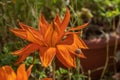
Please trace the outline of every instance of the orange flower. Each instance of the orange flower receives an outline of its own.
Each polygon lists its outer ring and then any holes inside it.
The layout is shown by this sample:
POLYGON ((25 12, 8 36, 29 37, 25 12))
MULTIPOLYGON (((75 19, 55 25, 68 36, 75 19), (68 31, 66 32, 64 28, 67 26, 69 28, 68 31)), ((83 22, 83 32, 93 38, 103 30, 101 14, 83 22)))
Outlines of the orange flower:
POLYGON ((40 80, 52 80, 52 78, 43 78, 40 80))
POLYGON ((29 75, 30 76, 32 65, 31 65, 26 72, 25 68, 25 64, 21 64, 17 70, 17 74, 15 74, 14 70, 9 66, 4 66, 0 68, 0 80, 28 80, 29 75))
POLYGON ((39 54, 41 61, 42 65, 45 67, 49 66, 52 60, 54 59, 55 55, 62 64, 68 68, 77 66, 75 64, 75 59, 76 55, 80 57, 86 58, 85 57, 83 54, 84 53, 76 54, 75 51, 76 49, 81 48, 87 49, 87 47, 83 41, 76 35, 80 32, 74 32, 71 30, 79 30, 85 28, 88 24, 89 23, 84 24, 84 25, 69 29, 70 30, 66 31, 65 30, 68 25, 70 18, 70 13, 68 9, 67 7, 65 16, 62 22, 58 14, 53 21, 52 21, 50 25, 45 19, 43 15, 40 16, 39 26, 39 30, 37 30, 20 22, 19 23, 21 29, 11 29, 12 32, 16 35, 31 42, 30 44, 20 50, 14 52, 12 53, 19 56, 19 58, 17 62, 16 62, 17 64, 23 61, 28 56, 32 53, 37 50, 39 50, 39 54))

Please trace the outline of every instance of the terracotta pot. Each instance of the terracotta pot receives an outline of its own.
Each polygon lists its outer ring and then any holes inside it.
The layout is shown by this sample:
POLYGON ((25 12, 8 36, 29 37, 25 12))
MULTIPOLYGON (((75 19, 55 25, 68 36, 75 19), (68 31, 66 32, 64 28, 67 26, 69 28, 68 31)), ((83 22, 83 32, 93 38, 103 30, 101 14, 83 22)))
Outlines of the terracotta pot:
MULTIPOLYGON (((88 59, 81 59, 81 64, 83 68, 84 72, 86 72, 87 74, 88 70, 93 70, 93 72, 91 74, 92 78, 96 79, 100 79, 99 78, 103 69, 102 67, 104 67, 106 59, 106 51, 107 43, 105 38, 100 38, 98 39, 86 40, 85 42, 89 48, 88 50, 82 50, 85 55, 87 58, 88 59), (98 68, 102 68, 100 70, 94 71, 94 70, 98 68)), ((109 47, 109 64, 113 63, 113 56, 115 47, 115 43, 116 37, 112 35, 110 35, 109 38, 109 43, 108 41, 109 47)), ((117 38, 117 44, 118 42, 117 47, 116 51, 117 49, 117 51, 120 50, 120 34, 117 38)), ((108 67, 113 71, 113 70, 114 69, 109 67, 113 67, 113 65, 109 65, 108 67)))
MULTIPOLYGON (((82 59, 81 57, 81 64, 84 71, 85 72, 85 75, 89 75, 87 74, 86 74, 88 71, 89 70, 93 71, 92 70, 94 71, 92 72, 91 71, 91 76, 92 80, 98 80, 96 79, 100 80, 99 79, 101 75, 101 73, 103 69, 102 67, 104 67, 106 59, 106 49, 107 43, 105 38, 97 38, 99 39, 85 40, 84 40, 86 44, 86 45, 90 48, 86 50, 82 50, 85 55, 87 58, 88 59, 82 59), (99 70, 95 71, 94 70, 98 68, 102 68, 99 70)), ((112 35, 109 35, 109 43, 108 41, 109 47, 109 64, 113 63, 113 56, 114 52, 115 44, 116 37, 112 35)), ((120 34, 117 38, 117 43, 118 41, 117 47, 117 51, 120 50, 120 34)), ((56 63, 57 69, 60 67, 66 68, 56 59, 56 63)), ((113 65, 108 65, 108 67, 109 67, 112 72, 113 70, 113 65)))

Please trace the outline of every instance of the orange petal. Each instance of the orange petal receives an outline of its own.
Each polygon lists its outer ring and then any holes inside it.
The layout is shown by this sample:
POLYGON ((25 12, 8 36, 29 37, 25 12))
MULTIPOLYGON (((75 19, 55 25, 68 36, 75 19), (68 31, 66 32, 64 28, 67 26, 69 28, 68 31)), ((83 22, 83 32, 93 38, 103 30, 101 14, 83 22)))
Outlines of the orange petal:
POLYGON ((43 15, 41 14, 39 22, 38 26, 39 24, 40 31, 42 34, 43 35, 44 35, 49 25, 47 21, 45 19, 43 15))
POLYGON ((59 34, 58 36, 59 32, 60 34, 60 29, 59 29, 57 24, 53 22, 54 23, 51 23, 45 34, 45 42, 50 46, 55 46, 55 45, 58 41, 59 34))
MULTIPOLYGON (((81 50, 80 49, 80 53, 79 54, 75 53, 77 49, 81 48, 79 49, 83 48, 84 49, 88 49, 88 48, 85 43, 84 43, 82 39, 79 38, 76 34, 72 34, 73 36, 73 43, 71 40, 72 44, 68 46, 65 47, 69 50, 69 52, 77 56, 82 58, 86 58, 84 54, 83 54, 81 50)), ((67 41, 67 40, 66 39, 66 41, 67 41)))
POLYGON ((19 59, 17 60, 16 64, 18 64, 24 60, 25 60, 27 56, 28 56, 35 51, 38 50, 39 46, 38 46, 35 44, 29 44, 29 45, 24 48, 23 48, 20 50, 14 52, 11 54, 19 55, 19 59))
POLYGON ((79 48, 88 49, 87 45, 84 43, 84 41, 79 37, 76 34, 73 33, 73 34, 68 35, 69 37, 65 39, 62 44, 66 44, 68 41, 70 46, 71 45, 71 48, 75 50, 79 48), (71 40, 71 41, 70 40, 71 40), (70 41, 70 42, 69 41, 70 41))
POLYGON ((61 33, 60 29, 57 23, 55 22, 53 22, 53 26, 55 27, 53 31, 54 31, 52 37, 52 45, 55 46, 58 42, 59 36, 61 33))
POLYGON ((20 22, 19 21, 19 25, 20 25, 22 29, 12 29, 10 30, 18 36, 24 39, 26 39, 31 42, 36 43, 40 45, 43 45, 43 35, 39 32, 41 31, 35 30, 35 29, 20 22))
POLYGON ((53 22, 53 26, 55 31, 60 34, 61 32, 59 25, 54 21, 53 22))
POLYGON ((49 25, 47 21, 45 19, 43 15, 41 14, 40 18, 40 22, 46 25, 47 27, 49 25))
POLYGON ((39 46, 33 43, 30 44, 20 50, 14 52, 11 54, 20 55, 24 55, 28 53, 32 53, 38 49, 39 47, 39 46))
POLYGON ((81 58, 86 58, 86 57, 81 50, 82 49, 76 49, 72 51, 72 47, 68 50, 71 50, 69 51, 78 57, 81 58))
POLYGON ((27 34, 25 30, 19 29, 11 29, 10 31, 14 33, 15 35, 20 37, 21 38, 26 39, 27 34))
MULTIPOLYGON (((68 35, 63 42, 59 43, 62 45, 66 46, 66 47, 69 51, 71 53, 77 56, 82 58, 86 58, 83 53, 76 54, 75 51, 77 48, 78 50, 78 46, 75 45, 74 42, 75 44, 74 40, 74 36, 72 35, 68 35), (74 45, 73 46, 73 44, 74 44, 74 45)), ((72 32, 72 34, 73 34, 73 33, 72 32)))
POLYGON ((28 40, 34 43, 41 45, 43 45, 43 37, 39 32, 39 31, 32 29, 28 29, 27 32, 27 40, 28 40))
POLYGON ((61 27, 61 31, 64 32, 69 23, 70 19, 70 13, 68 8, 66 8, 66 11, 65 16, 60 26, 61 27))
POLYGON ((65 35, 74 34, 72 33, 77 34, 81 34, 83 32, 80 31, 78 32, 65 32, 65 35))
POLYGON ((26 25, 21 22, 19 22, 20 27, 24 30, 25 30, 31 27, 27 25, 26 25))
POLYGON ((51 41, 52 42, 51 45, 53 47, 55 47, 56 43, 57 45, 59 35, 58 34, 55 30, 52 36, 51 41))
POLYGON ((19 24, 22 29, 22 30, 29 31, 29 30, 38 35, 42 35, 39 33, 41 32, 32 27, 24 24, 20 22, 19 23, 19 24))
POLYGON ((69 31, 74 30, 79 30, 84 28, 88 26, 87 25, 90 23, 86 23, 80 26, 74 27, 76 28, 70 28, 69 31))
POLYGON ((73 34, 74 36, 74 44, 72 45, 74 45, 78 48, 88 49, 87 45, 86 45, 82 39, 75 34, 73 34))
POLYGON ((2 68, 4 67, 0 68, 0 79, 3 80, 7 80, 7 75, 5 69, 2 68))
POLYGON ((52 78, 43 78, 40 80, 52 80, 52 78))
POLYGON ((64 35, 65 30, 69 23, 70 19, 70 13, 68 8, 66 8, 66 13, 64 18, 60 26, 61 34, 59 37, 58 41, 61 40, 64 35))
POLYGON ((68 36, 63 36, 66 38, 59 43, 59 44, 66 45, 72 45, 74 40, 73 37, 73 35, 66 35, 68 36))
POLYGON ((41 35, 39 31, 31 27, 20 22, 19 23, 20 27, 21 25, 22 30, 29 31, 33 33, 41 38, 41 35))
POLYGON ((59 16, 60 15, 56 15, 55 19, 54 20, 60 27, 61 21, 61 20, 59 16))
POLYGON ((29 77, 31 73, 31 70, 33 66, 33 63, 32 66, 31 64, 27 70, 27 76, 29 77))
POLYGON ((53 30, 53 24, 50 24, 46 32, 44 37, 45 41, 47 44, 47 45, 51 46, 52 45, 52 41, 50 40, 52 40, 53 30))
POLYGON ((9 66, 2 66, 4 67, 0 68, 0 80, 16 80, 16 75, 13 69, 9 66))
POLYGON ((81 50, 81 53, 74 53, 76 52, 74 51, 78 49, 74 48, 74 46, 67 46, 67 48, 71 54, 72 54, 80 58, 86 58, 86 57, 82 52, 81 50))
POLYGON ((28 80, 28 78, 27 73, 25 68, 25 64, 22 64, 18 67, 17 72, 17 79, 15 80, 28 80))
POLYGON ((80 54, 75 54, 80 58, 88 58, 83 54, 85 53, 78 53, 80 54))
POLYGON ((75 62, 75 56, 71 54, 65 46, 66 45, 58 45, 57 48, 58 49, 56 55, 56 56, 61 63, 68 68, 75 67, 76 67, 75 62))
POLYGON ((52 61, 56 53, 56 49, 51 47, 49 48, 45 47, 41 47, 40 49, 40 53, 39 53, 42 64, 44 67, 48 67, 52 61))

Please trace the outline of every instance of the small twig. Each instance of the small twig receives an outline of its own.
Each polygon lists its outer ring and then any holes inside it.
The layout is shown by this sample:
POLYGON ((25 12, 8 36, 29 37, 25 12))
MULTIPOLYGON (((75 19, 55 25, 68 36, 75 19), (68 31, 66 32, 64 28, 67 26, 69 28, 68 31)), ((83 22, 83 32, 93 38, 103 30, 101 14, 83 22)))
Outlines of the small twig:
POLYGON ((56 77, 55 76, 56 65, 55 64, 55 59, 53 59, 52 67, 53 79, 54 80, 55 80, 56 77))
POLYGON ((88 80, 91 80, 91 70, 88 70, 88 80))
POLYGON ((104 68, 101 75, 100 80, 102 79, 106 71, 108 65, 109 59, 109 37, 107 33, 106 36, 106 40, 107 38, 106 43, 107 41, 106 50, 106 59, 105 63, 104 68))
POLYGON ((68 72, 68 80, 71 80, 71 69, 69 67, 68 72))

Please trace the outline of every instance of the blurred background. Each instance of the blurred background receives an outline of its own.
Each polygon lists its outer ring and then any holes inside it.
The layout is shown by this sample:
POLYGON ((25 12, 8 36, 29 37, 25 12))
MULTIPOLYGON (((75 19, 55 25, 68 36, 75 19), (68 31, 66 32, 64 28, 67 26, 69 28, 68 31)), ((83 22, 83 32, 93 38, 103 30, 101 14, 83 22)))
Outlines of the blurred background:
MULTIPOLYGON (((38 23, 40 14, 42 13, 45 17, 48 22, 50 22, 54 18, 56 14, 59 14, 62 19, 63 19, 66 9, 66 7, 68 7, 70 11, 71 15, 69 26, 73 26, 72 27, 80 25, 87 22, 91 22, 90 23, 87 28, 83 30, 82 38, 85 40, 101 37, 105 34, 110 34, 113 32, 117 33, 118 35, 120 32, 120 0, 77 0, 0 0, 0 66, 8 64, 11 65, 14 63, 17 58, 16 56, 12 56, 10 53, 21 48, 27 44, 28 42, 16 36, 11 32, 10 31, 11 28, 19 28, 18 21, 20 21, 24 23, 37 29, 38 27, 38 23)), ((26 63, 30 64, 29 63, 31 59, 29 56, 29 61, 26 63)))

